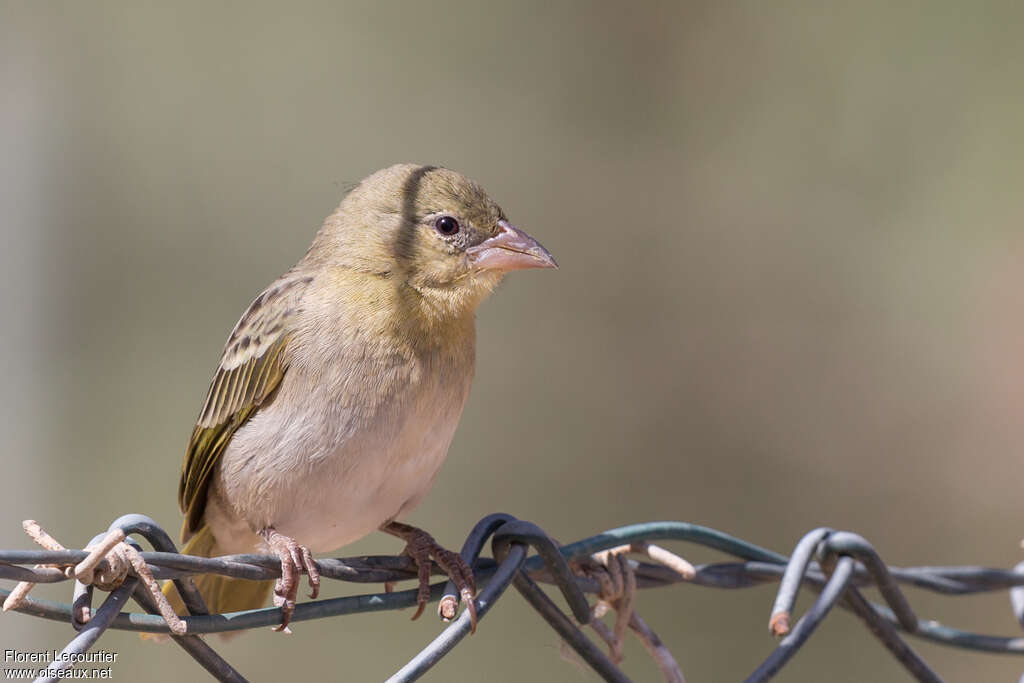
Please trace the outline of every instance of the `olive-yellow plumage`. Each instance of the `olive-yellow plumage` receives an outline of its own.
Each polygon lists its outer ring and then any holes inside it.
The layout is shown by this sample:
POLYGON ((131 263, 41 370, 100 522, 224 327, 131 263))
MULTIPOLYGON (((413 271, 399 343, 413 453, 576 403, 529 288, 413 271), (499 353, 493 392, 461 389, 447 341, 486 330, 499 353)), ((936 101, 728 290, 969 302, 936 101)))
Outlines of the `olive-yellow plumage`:
MULTIPOLYGON (((326 221, 303 258, 255 299, 231 333, 187 449, 178 496, 185 518, 186 551, 207 555, 250 552, 269 546, 287 565, 296 550, 329 551, 356 540, 409 512, 428 491, 445 457, 469 391, 474 371, 476 308, 510 269, 554 267, 554 260, 537 242, 510 224, 499 206, 475 183, 451 170, 429 166, 395 165, 363 180, 326 221)), ((232 611, 261 606, 271 586, 208 576, 198 584, 212 611, 232 611)), ((294 602, 294 585, 279 585, 277 602, 285 608, 285 623, 294 602)))

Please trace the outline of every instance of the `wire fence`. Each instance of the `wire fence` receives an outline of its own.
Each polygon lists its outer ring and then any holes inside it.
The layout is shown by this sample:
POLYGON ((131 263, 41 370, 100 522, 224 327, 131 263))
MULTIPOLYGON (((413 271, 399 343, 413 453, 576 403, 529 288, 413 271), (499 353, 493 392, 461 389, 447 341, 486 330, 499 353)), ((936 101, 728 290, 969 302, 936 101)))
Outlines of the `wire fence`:
MULTIPOLYGON (((806 533, 788 557, 707 527, 681 522, 654 522, 621 527, 560 547, 536 525, 497 513, 479 521, 467 538, 461 552, 482 588, 474 601, 479 619, 483 619, 511 584, 589 668, 607 681, 629 682, 620 666, 622 637, 627 628, 640 637, 669 681, 684 681, 678 665, 652 629, 632 609, 632 590, 663 587, 682 582, 718 589, 740 589, 777 581, 780 585, 769 618, 769 631, 780 639, 774 651, 746 678, 747 683, 769 681, 800 650, 835 606, 851 610, 916 681, 942 681, 900 634, 958 648, 1002 654, 1024 654, 1024 638, 979 634, 917 618, 899 585, 906 585, 951 596, 1007 590, 1016 619, 1024 626, 1024 562, 1011 570, 970 566, 888 568, 870 543, 857 534, 823 528, 806 533), (651 542, 667 540, 687 542, 721 551, 739 560, 693 566, 651 542), (802 584, 819 593, 813 605, 791 626, 793 607, 802 584), (557 585, 570 609, 567 615, 537 583, 557 585), (885 605, 870 603, 860 589, 873 586, 879 590, 885 605), (617 613, 614 629, 599 619, 609 608, 617 613), (609 652, 580 630, 588 624, 609 652), (492 557, 480 557, 489 539, 492 557), (626 558, 630 555, 645 555, 644 562, 626 558)), ((144 538, 155 550, 137 553, 141 560, 110 580, 114 560, 105 547, 98 557, 96 548, 105 535, 95 537, 91 550, 0 550, 0 578, 24 582, 12 590, 0 589, 5 604, 25 614, 69 622, 78 632, 37 681, 57 681, 78 655, 85 654, 108 628, 167 634, 220 682, 247 680, 199 635, 277 625, 281 618, 280 608, 266 608, 226 614, 209 614, 189 576, 205 573, 260 580, 280 577, 280 562, 275 556, 243 555, 208 558, 181 555, 165 531, 149 517, 133 514, 118 518, 109 529, 144 538), (151 577, 174 580, 189 612, 176 633, 145 586, 151 577), (67 581, 92 556, 97 578, 77 576, 71 604, 26 597, 31 584, 67 581), (98 609, 92 610, 93 583, 112 590, 98 609), (130 597, 136 600, 146 613, 123 611, 130 597)), ((416 578, 416 567, 408 556, 317 559, 322 577, 358 583, 391 583, 416 578)), ((416 589, 319 600, 297 604, 293 618, 295 622, 348 614, 399 609, 416 605, 416 589)), ((388 680, 393 683, 417 680, 462 640, 473 627, 465 609, 438 636, 388 680)), ((431 600, 457 600, 458 593, 450 582, 431 586, 431 600)), ((132 538, 127 540, 135 550, 142 550, 132 538)))

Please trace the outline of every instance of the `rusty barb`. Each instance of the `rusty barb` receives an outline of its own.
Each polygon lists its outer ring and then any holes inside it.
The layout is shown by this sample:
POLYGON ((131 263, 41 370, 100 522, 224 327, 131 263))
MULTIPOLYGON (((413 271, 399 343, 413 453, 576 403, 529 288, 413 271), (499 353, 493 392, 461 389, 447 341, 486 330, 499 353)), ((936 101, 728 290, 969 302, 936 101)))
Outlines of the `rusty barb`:
MULTIPOLYGON (((1011 570, 971 566, 889 568, 868 541, 854 533, 821 528, 804 535, 789 558, 710 528, 681 522, 654 522, 617 528, 574 543, 558 545, 537 526, 504 514, 493 514, 476 523, 460 552, 482 588, 473 602, 482 621, 509 586, 513 586, 564 641, 564 649, 606 681, 629 682, 622 669, 624 640, 630 631, 640 640, 668 683, 684 683, 680 663, 636 609, 635 591, 684 583, 711 588, 740 589, 779 581, 779 590, 769 617, 769 631, 781 640, 746 681, 753 683, 770 680, 801 649, 834 606, 852 611, 916 681, 942 681, 910 646, 902 634, 953 647, 1004 654, 1024 654, 1024 638, 977 634, 918 619, 901 589, 906 585, 951 596, 1008 590, 1013 613, 1024 627, 1024 562, 1011 570), (731 560, 695 566, 654 541, 688 542, 731 555, 731 560), (793 610, 801 585, 818 593, 815 603, 794 623, 793 610), (559 606, 537 583, 558 586, 567 609, 559 606), (872 604, 860 592, 864 587, 877 587, 885 605, 872 604), (596 643, 580 629, 586 625, 597 635, 596 643), (491 558, 481 555, 490 540, 491 558)), ((141 515, 125 515, 81 550, 66 549, 33 521, 23 523, 25 531, 44 550, 0 551, 0 578, 19 582, 12 590, 0 589, 5 609, 71 623, 77 633, 64 649, 64 655, 85 654, 108 628, 168 635, 217 680, 238 682, 246 679, 206 643, 199 635, 273 626, 280 622, 280 609, 270 608, 227 614, 209 614, 190 577, 206 573, 256 580, 278 578, 281 564, 274 556, 242 555, 208 558, 180 555, 167 534, 151 519, 141 515), (75 580, 72 604, 57 603, 29 597, 33 584, 75 580), (157 580, 173 580, 189 614, 175 615, 159 590, 157 580), (110 593, 98 609, 91 608, 96 588, 110 593), (122 611, 133 598, 146 613, 122 611), (143 552, 133 535, 147 542, 154 550, 143 552)), ((472 632, 469 610, 457 611, 462 598, 451 584, 437 582, 431 588, 431 600, 440 600, 439 613, 450 624, 388 680, 394 683, 417 680, 472 632)), ((391 584, 417 578, 417 569, 409 557, 376 556, 316 560, 322 577, 357 583, 391 584)), ((417 589, 309 601, 296 606, 293 622, 415 606, 417 589)), ((61 656, 37 681, 65 679, 75 657, 61 656)))
MULTIPOLYGON (((110 592, 121 586, 129 575, 137 577, 157 606, 172 634, 183 635, 186 631, 186 626, 176 614, 164 595, 152 573, 136 547, 125 542, 125 532, 120 528, 113 528, 84 549, 89 554, 76 565, 55 563, 35 565, 35 568, 53 568, 59 570, 69 579, 75 579, 78 584, 88 587, 95 586, 105 591, 110 592)), ((47 550, 62 551, 67 549, 46 533, 35 520, 25 520, 22 524, 24 530, 31 539, 47 550)), ((30 581, 23 581, 18 583, 3 602, 2 611, 16 610, 23 605, 30 591, 36 584, 30 581)), ((84 625, 91 620, 91 605, 83 604, 76 608, 73 618, 76 625, 84 625)))

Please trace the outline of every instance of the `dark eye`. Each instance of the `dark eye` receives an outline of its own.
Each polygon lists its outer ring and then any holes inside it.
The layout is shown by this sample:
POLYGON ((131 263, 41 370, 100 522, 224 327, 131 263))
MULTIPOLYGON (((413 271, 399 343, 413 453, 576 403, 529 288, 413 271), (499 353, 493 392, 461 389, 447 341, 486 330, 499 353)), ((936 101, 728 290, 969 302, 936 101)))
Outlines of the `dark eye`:
POLYGON ((437 218, 434 225, 435 228, 441 235, 448 236, 454 235, 459 232, 460 227, 458 221, 454 218, 450 216, 442 216, 437 218))

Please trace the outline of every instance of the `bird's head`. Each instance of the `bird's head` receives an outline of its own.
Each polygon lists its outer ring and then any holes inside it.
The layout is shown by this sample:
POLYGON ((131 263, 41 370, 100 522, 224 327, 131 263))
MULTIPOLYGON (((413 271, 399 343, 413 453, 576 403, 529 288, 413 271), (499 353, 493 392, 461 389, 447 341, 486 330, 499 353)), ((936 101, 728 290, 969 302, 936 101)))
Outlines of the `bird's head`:
POLYGON ((364 179, 345 199, 321 230, 307 258, 318 256, 343 267, 383 278, 408 288, 421 296, 425 314, 442 318, 470 315, 508 271, 533 268, 557 268, 556 262, 543 246, 523 231, 513 226, 495 201, 476 183, 451 169, 405 164, 388 167, 364 179))

